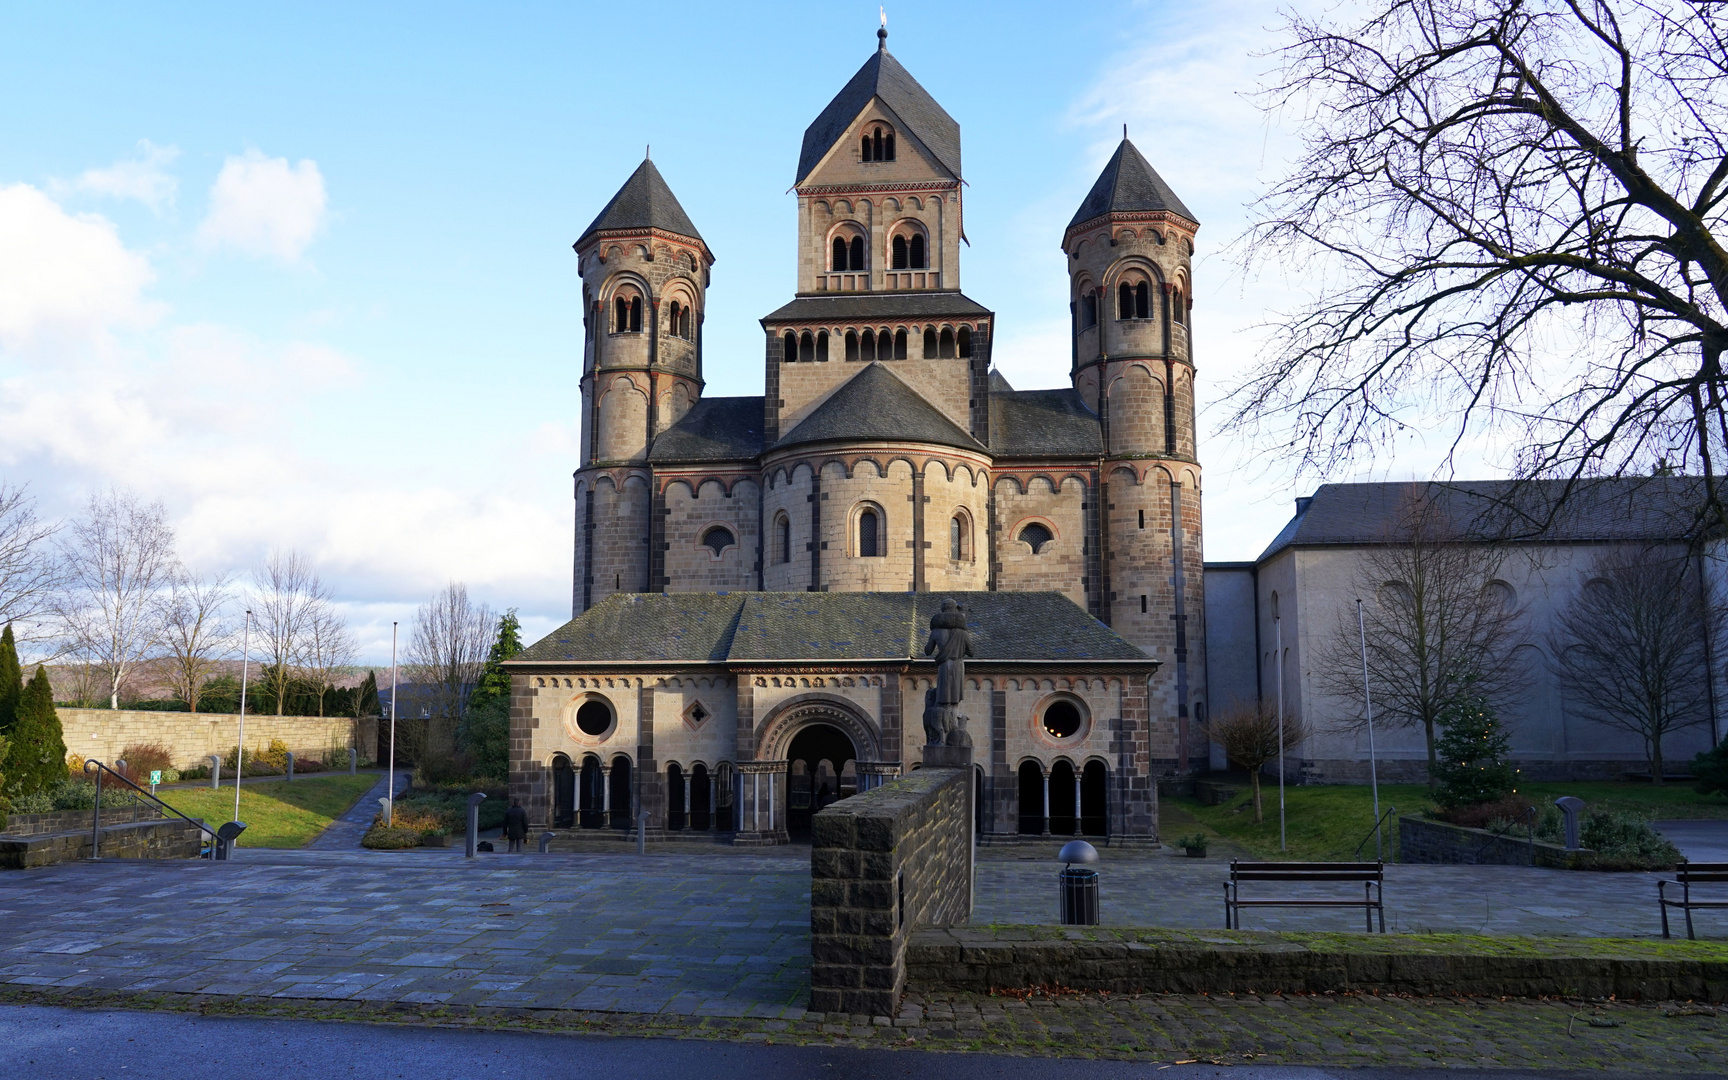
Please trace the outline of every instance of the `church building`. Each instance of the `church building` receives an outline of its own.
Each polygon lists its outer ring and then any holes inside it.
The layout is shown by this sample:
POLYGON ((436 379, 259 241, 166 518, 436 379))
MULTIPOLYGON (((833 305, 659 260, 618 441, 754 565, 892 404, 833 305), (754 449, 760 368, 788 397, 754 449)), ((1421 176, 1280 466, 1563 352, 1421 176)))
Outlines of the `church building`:
POLYGON ((1015 390, 990 364, 997 314, 961 291, 965 179, 960 126, 887 50, 885 29, 873 54, 804 131, 794 178, 797 220, 796 294, 763 318, 764 396, 710 395, 703 375, 706 292, 717 259, 652 161, 645 160, 575 241, 584 316, 581 467, 575 473, 574 619, 514 660, 511 789, 536 821, 555 828, 630 829, 645 811, 651 836, 704 831, 737 843, 785 843, 824 804, 916 767, 925 736, 919 719, 936 672, 923 653, 931 616, 946 598, 962 604, 974 644, 962 710, 970 719, 983 839, 1086 833, 1122 843, 1157 839, 1156 777, 1205 764, 1205 609, 1190 326, 1195 217, 1125 137, 1061 235, 1071 285, 1069 374, 1060 389, 1015 390))

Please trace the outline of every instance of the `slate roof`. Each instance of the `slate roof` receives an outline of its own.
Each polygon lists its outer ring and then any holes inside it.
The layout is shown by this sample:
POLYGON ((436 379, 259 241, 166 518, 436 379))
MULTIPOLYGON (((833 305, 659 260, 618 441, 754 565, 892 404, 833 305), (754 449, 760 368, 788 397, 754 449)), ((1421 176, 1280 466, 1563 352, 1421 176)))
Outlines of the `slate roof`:
MULTIPOLYGON (((1072 456, 1095 457, 1103 453, 1102 433, 1098 415, 1088 408, 1078 391, 1071 388, 1022 391, 992 391, 991 396, 990 425, 990 449, 994 455, 1002 457, 1072 456)), ((992 388, 999 377, 992 375, 992 388)))
POLYGON ((1290 546, 1363 545, 1392 542, 1398 537, 1412 497, 1429 498, 1455 529, 1470 539, 1534 540, 1538 542, 1675 541, 1691 533, 1702 499, 1702 480, 1692 477, 1631 477, 1580 480, 1561 504, 1565 481, 1466 481, 1447 483, 1354 483, 1321 485, 1259 557, 1261 562, 1290 546))
POLYGON ((614 594, 520 653, 514 662, 748 662, 818 660, 896 660, 922 654, 930 619, 944 599, 953 598, 966 610, 976 661, 1155 661, 1058 592, 822 593, 738 593, 614 594))
POLYGON ((940 318, 946 316, 971 317, 990 314, 988 309, 958 292, 928 292, 924 293, 846 293, 829 296, 811 296, 799 297, 764 317, 762 323, 814 320, 829 322, 856 319, 940 318))
POLYGON ((703 397, 675 424, 655 439, 649 454, 650 462, 713 461, 734 461, 755 459, 763 450, 764 399, 753 397, 703 397))
POLYGON ((878 49, 805 130, 795 184, 802 183, 874 96, 880 98, 954 177, 961 177, 961 146, 959 125, 886 49, 884 34, 878 49))
POLYGON ((579 247, 592 233, 607 230, 658 228, 697 240, 703 239, 662 176, 651 160, 645 159, 575 242, 579 247))
POLYGON ((1128 139, 1124 138, 1070 222, 1069 228, 1111 212, 1170 210, 1197 224, 1198 220, 1128 139))
POLYGON ((775 444, 776 448, 809 443, 837 440, 912 441, 983 451, 984 447, 881 362, 872 362, 852 377, 775 444))

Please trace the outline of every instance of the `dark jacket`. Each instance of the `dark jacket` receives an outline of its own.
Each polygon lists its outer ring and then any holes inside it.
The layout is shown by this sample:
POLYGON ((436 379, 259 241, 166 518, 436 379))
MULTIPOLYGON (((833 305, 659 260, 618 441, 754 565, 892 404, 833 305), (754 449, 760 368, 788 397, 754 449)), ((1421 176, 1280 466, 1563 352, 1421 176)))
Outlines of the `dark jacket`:
POLYGON ((504 818, 504 833, 507 839, 520 840, 527 838, 529 824, 529 820, 525 810, 519 806, 511 806, 506 810, 504 818))

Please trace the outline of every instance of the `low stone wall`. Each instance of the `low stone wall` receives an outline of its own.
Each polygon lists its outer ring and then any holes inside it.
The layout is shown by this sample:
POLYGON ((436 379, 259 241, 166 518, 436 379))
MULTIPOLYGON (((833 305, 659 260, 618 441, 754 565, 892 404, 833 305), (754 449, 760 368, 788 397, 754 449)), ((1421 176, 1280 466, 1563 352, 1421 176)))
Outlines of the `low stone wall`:
POLYGON ((922 991, 980 992, 1050 986, 1121 993, 1192 993, 1347 992, 1501 996, 1570 996, 1654 1000, 1728 1001, 1728 949, 1715 942, 1655 942, 1608 940, 1508 939, 1503 950, 1451 935, 1339 935, 1229 931, 1186 934, 1180 932, 1029 927, 923 929, 914 934, 906 955, 907 986, 922 991))
MULTIPOLYGON (((100 855, 104 859, 162 859, 198 857, 202 849, 203 833, 196 825, 177 819, 127 823, 101 831, 100 855)), ((0 869, 25 869, 87 859, 91 852, 91 836, 89 828, 80 831, 23 837, 0 836, 0 869)))
POLYGON ((829 806, 814 816, 812 827, 811 927, 812 937, 811 1010, 892 1017, 906 980, 905 950, 912 931, 918 927, 961 924, 969 920, 972 906, 971 769, 927 768, 829 806))
MULTIPOLYGON (((32 814, 13 814, 0 816, 0 837, 27 837, 82 830, 88 831, 92 823, 94 810, 67 810, 32 814)), ((163 819, 166 815, 154 806, 136 804, 104 809, 99 813, 102 827, 163 819)))
MULTIPOLYGON (((129 745, 159 742, 170 750, 176 769, 204 765, 209 754, 225 756, 238 742, 239 718, 236 714, 181 713, 144 710, 116 710, 58 707, 67 752, 111 763, 129 745)), ((248 751, 265 751, 273 739, 281 739, 295 755, 323 759, 332 748, 342 748, 340 759, 327 763, 333 768, 347 768, 346 750, 355 745, 367 759, 376 740, 376 721, 334 717, 282 717, 248 714, 244 720, 248 751), (359 743, 353 742, 358 727, 359 743)))
POLYGON ((1400 817, 1399 829, 1400 863, 1535 866, 1564 869, 1579 869, 1588 858, 1588 851, 1569 851, 1562 846, 1538 841, 1534 843, 1517 832, 1503 835, 1484 830, 1460 826, 1412 815, 1400 817))

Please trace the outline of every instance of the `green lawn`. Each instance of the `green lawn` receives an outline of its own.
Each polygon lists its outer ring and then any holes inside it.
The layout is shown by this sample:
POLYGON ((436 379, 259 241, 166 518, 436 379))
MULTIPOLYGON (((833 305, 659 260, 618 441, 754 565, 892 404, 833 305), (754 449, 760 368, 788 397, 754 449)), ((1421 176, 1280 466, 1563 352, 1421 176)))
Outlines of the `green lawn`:
MULTIPOLYGON (((247 779, 241 787, 240 819, 249 826, 239 841, 241 847, 301 848, 350 807, 379 781, 379 776, 341 774, 298 778, 293 781, 247 779)), ((158 795, 166 803, 189 816, 203 819, 212 826, 232 819, 234 812, 234 790, 227 782, 219 791, 207 787, 160 789, 158 795)))
MULTIPOLYGON (((1284 857, 1309 860, 1344 860, 1356 858, 1358 845, 1370 833, 1374 820, 1371 789, 1365 785, 1287 786, 1286 791, 1287 846, 1284 857)), ((1728 818, 1728 800, 1719 795, 1699 796, 1689 784, 1669 784, 1659 788, 1647 783, 1606 782, 1526 783, 1519 790, 1539 805, 1547 805, 1560 795, 1577 795, 1593 808, 1636 812, 1652 818, 1728 818)), ((1243 780, 1238 797, 1218 806, 1206 806, 1191 798, 1179 797, 1168 800, 1213 836, 1233 842, 1258 858, 1280 857, 1278 797, 1276 782, 1263 784, 1264 822, 1254 824, 1249 785, 1243 780)), ((1400 814, 1419 812, 1434 806, 1425 785, 1380 785, 1381 812, 1395 806, 1400 814)), ((1396 860, 1396 819, 1386 825, 1387 861, 1396 860)), ((1360 851, 1360 858, 1373 858, 1374 845, 1371 835, 1360 851)))

